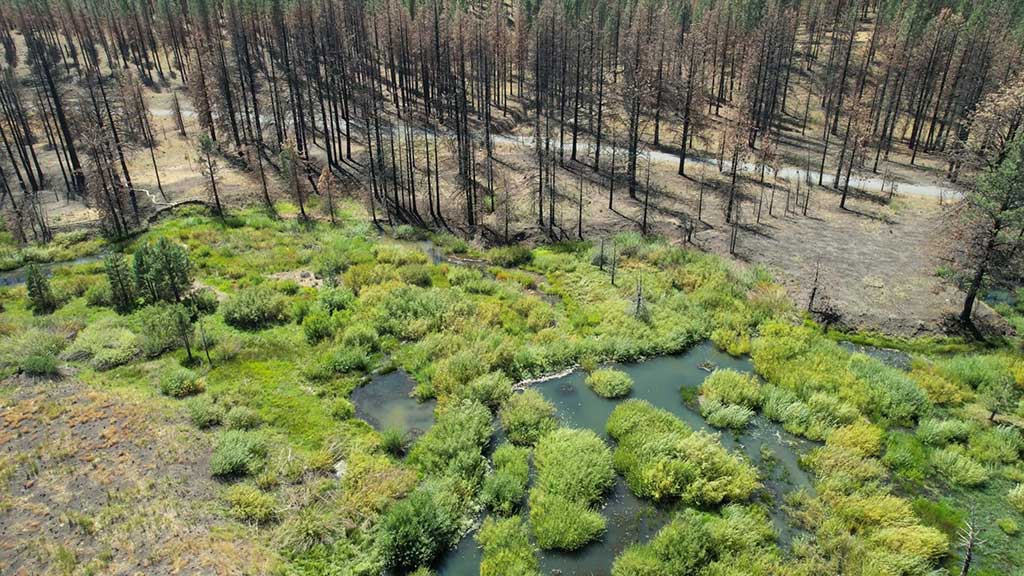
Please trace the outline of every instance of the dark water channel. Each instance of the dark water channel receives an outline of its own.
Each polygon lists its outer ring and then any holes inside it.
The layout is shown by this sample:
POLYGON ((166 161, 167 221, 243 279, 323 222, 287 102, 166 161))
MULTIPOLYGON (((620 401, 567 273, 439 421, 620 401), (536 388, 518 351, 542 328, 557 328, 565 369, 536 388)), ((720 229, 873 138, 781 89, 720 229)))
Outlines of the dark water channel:
MULTIPOLYGON (((784 494, 797 489, 813 490, 811 477, 798 464, 799 456, 815 444, 795 437, 758 414, 744 431, 736 433, 714 429, 705 422, 696 407, 684 403, 681 391, 684 387, 694 392, 713 368, 729 368, 746 372, 753 371, 749 358, 732 358, 705 342, 679 355, 661 357, 638 363, 616 365, 634 378, 634 388, 629 397, 643 399, 674 414, 694 429, 719 434, 723 446, 734 452, 742 452, 759 470, 765 488, 761 496, 768 505, 781 544, 787 547, 794 534, 782 510, 784 494)), ((540 551, 541 573, 550 574, 608 576, 615 557, 631 544, 645 542, 670 520, 672 510, 635 497, 619 477, 602 511, 607 521, 607 530, 601 539, 576 552, 540 551)), ((352 394, 357 414, 378 428, 396 426, 408 430, 428 427, 433 405, 419 404, 407 395, 413 384, 406 374, 398 372, 380 377, 352 394)), ((611 444, 605 431, 605 422, 619 401, 600 398, 586 386, 584 373, 577 371, 567 375, 531 385, 557 406, 559 422, 568 427, 592 429, 611 444)), ((470 532, 441 562, 436 571, 443 576, 478 575, 481 552, 470 532)))

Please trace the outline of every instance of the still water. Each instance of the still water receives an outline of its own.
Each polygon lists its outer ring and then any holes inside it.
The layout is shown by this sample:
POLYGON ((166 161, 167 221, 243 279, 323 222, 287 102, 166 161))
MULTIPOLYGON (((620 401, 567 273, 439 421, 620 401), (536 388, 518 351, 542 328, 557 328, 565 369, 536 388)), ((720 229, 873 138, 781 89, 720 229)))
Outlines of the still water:
MULTIPOLYGON (((761 496, 768 505, 781 544, 788 545, 794 534, 781 508, 784 494, 797 489, 813 490, 811 478, 798 464, 799 456, 814 446, 811 442, 795 437, 759 415, 740 433, 717 431, 705 422, 696 407, 684 403, 682 389, 689 389, 691 398, 705 377, 715 368, 729 368, 746 372, 753 371, 749 358, 732 358, 706 342, 678 355, 655 358, 643 362, 613 366, 630 374, 635 383, 629 398, 640 398, 671 412, 694 429, 719 434, 723 446, 732 451, 741 452, 759 469, 765 489, 761 496)), ((608 529, 601 539, 576 552, 539 551, 542 573, 587 576, 608 576, 615 557, 630 544, 646 542, 671 518, 672 509, 637 499, 619 477, 602 510, 608 529)), ((431 421, 433 404, 419 404, 408 396, 414 383, 403 372, 395 372, 381 377, 351 394, 358 415, 379 429, 396 426, 405 430, 426 429, 431 421)), ((585 385, 585 373, 576 372, 532 385, 556 406, 562 426, 592 429, 610 443, 604 424, 619 401, 600 398, 585 385)), ((468 576, 478 574, 481 553, 471 532, 441 560, 436 572, 443 576, 468 576)))

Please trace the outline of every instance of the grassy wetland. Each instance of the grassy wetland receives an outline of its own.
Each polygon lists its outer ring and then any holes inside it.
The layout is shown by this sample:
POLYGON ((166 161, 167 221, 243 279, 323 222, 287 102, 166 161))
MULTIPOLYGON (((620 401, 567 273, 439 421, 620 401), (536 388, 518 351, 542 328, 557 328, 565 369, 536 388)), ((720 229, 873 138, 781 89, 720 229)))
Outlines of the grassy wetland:
POLYGON ((622 233, 601 244, 565 243, 526 249, 481 249, 450 236, 429 236, 407 227, 380 235, 353 204, 335 225, 269 218, 259 211, 242 211, 225 219, 184 208, 130 241, 103 247, 102 258, 29 274, 29 282, 4 288, 0 366, 11 383, 4 388, 3 519, 8 536, 27 532, 42 508, 67 516, 66 532, 78 536, 72 549, 61 534, 10 538, 8 567, 47 566, 100 572, 173 562, 169 554, 188 550, 197 563, 219 547, 244 545, 249 553, 209 561, 252 570, 292 574, 411 572, 529 574, 556 567, 568 573, 822 574, 855 564, 862 573, 927 574, 962 563, 961 532, 969 525, 985 540, 973 563, 978 574, 1006 574, 1020 566, 1024 440, 1020 431, 1024 361, 1007 347, 934 354, 912 352, 904 369, 842 346, 796 310, 766 272, 641 236, 622 233), (93 460, 83 425, 117 450, 107 467, 126 457, 135 463, 113 482, 137 487, 113 499, 100 480, 86 491, 77 477, 93 460), (125 410, 147 430, 114 429, 112 412, 125 410), (166 508, 155 518, 132 502, 153 496, 166 508), (60 506, 35 491, 42 484, 72 498, 60 506), (172 542, 171 533, 197 529, 203 537, 172 542), (132 535, 149 534, 146 548, 124 546, 132 535), (57 436, 37 437, 33 427, 52 426, 57 436))

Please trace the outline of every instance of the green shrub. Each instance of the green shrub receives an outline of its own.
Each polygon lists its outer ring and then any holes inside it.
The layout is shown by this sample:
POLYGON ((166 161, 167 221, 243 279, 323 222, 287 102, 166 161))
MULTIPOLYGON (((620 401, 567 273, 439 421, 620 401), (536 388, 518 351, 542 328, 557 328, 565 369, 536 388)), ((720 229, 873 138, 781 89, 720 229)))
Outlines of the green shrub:
POLYGON ((181 344, 181 339, 177 329, 177 311, 173 305, 162 303, 158 303, 141 309, 133 314, 131 320, 138 328, 133 331, 137 333, 137 345, 143 355, 149 358, 154 358, 168 351, 178 348, 181 344))
POLYGON ((225 414, 223 408, 208 397, 204 395, 189 400, 187 404, 187 408, 190 420, 193 425, 200 429, 206 429, 218 425, 223 421, 225 414))
POLYGON ((1010 536, 1014 536, 1020 533, 1020 527, 1015 519, 1008 517, 1003 517, 996 520, 997 526, 1006 534, 1010 536))
POLYGON ((605 529, 605 520, 601 514, 582 503, 573 501, 561 496, 547 493, 534 487, 530 492, 530 508, 529 521, 537 544, 541 549, 577 550, 601 536, 605 529))
POLYGON ((613 411, 606 424, 606 431, 612 438, 620 439, 641 433, 666 433, 673 432, 685 434, 690 432, 689 427, 667 410, 656 408, 645 400, 631 399, 620 403, 613 411))
POLYGON ((307 371, 307 376, 314 380, 326 380, 338 375, 366 371, 370 365, 370 359, 364 350, 357 348, 350 348, 342 346, 324 353, 307 371))
POLYGON ((510 442, 517 445, 533 445, 545 434, 555 429, 557 425, 555 418, 556 409, 553 404, 546 400, 540 392, 532 389, 527 389, 521 393, 513 394, 505 403, 499 412, 500 421, 510 442))
POLYGON ((219 301, 216 293, 211 288, 202 287, 192 292, 189 296, 189 302, 194 310, 200 315, 210 315, 215 313, 219 305, 219 301))
POLYGON ((958 355, 936 363, 940 373, 947 378, 972 390, 978 390, 994 383, 1011 377, 1005 359, 999 356, 991 355, 984 356, 980 355, 958 355))
POLYGON ((709 424, 718 428, 726 428, 738 430, 745 428, 754 415, 754 411, 744 406, 735 404, 723 404, 716 400, 704 400, 701 404, 701 413, 709 424))
POLYGON ((381 434, 381 446, 384 451, 393 456, 398 457, 405 453, 406 443, 406 435, 404 431, 398 428, 390 427, 384 430, 381 434))
POLYGON ((66 345, 66 339, 62 335, 47 329, 32 327, 0 338, 0 363, 4 368, 18 370, 25 373, 35 375, 51 375, 58 373, 58 365, 57 356, 66 345))
POLYGON ((476 486, 481 481, 486 468, 486 459, 482 454, 482 450, 489 442, 493 432, 492 417, 488 409, 480 403, 467 400, 463 400, 450 406, 438 416, 436 423, 417 441, 410 451, 407 461, 426 475, 457 477, 476 486))
POLYGON ((37 314, 49 314, 58 308, 59 304, 51 289, 49 277, 35 264, 29 264, 26 275, 26 285, 29 301, 29 308, 37 314))
POLYGON ((1024 483, 1018 483, 1017 485, 1010 489, 1007 495, 1007 500, 1016 510, 1022 514, 1024 514, 1024 483))
POLYGON ((946 448, 932 452, 931 462, 937 471, 951 484, 956 486, 973 487, 983 484, 989 479, 989 473, 987 469, 959 451, 953 448, 946 448))
POLYGON ((159 386, 161 394, 175 398, 181 398, 200 393, 205 389, 203 381, 191 370, 181 367, 177 367, 169 370, 161 376, 159 386))
POLYGON ((514 268, 529 263, 532 259, 532 251, 527 247, 518 244, 507 246, 490 249, 486 255, 488 261, 497 266, 508 268, 514 268))
POLYGON ((222 308, 225 322, 234 327, 245 330, 258 330, 282 321, 284 317, 284 300, 278 293, 263 284, 251 287, 244 288, 223 304, 222 308))
POLYGON ((694 433, 678 418, 643 401, 630 400, 618 405, 609 418, 607 425, 608 432, 618 443, 614 456, 614 466, 625 478, 632 491, 639 496, 657 500, 678 499, 692 505, 706 505, 746 499, 758 487, 757 472, 751 465, 723 448, 715 437, 702 432, 694 433))
POLYGON ((586 384, 592 388, 595 393, 604 398, 616 398, 628 395, 633 387, 633 380, 628 374, 622 371, 613 369, 599 369, 589 374, 586 379, 586 384))
POLYGON ((537 475, 533 486, 551 494, 559 495, 587 505, 595 505, 614 482, 614 474, 611 451, 595 433, 589 430, 560 428, 543 436, 536 446, 534 457, 537 475))
POLYGON ((874 457, 880 455, 884 434, 884 430, 866 421, 862 421, 837 428, 830 433, 826 440, 827 445, 839 447, 850 451, 862 457, 874 457))
POLYGON ((89 366, 101 372, 130 362, 138 353, 137 338, 135 334, 122 325, 122 321, 118 318, 110 319, 104 318, 86 326, 84 330, 80 331, 73 343, 64 350, 60 357, 70 361, 88 361, 89 366))
POLYGON ((112 298, 110 286, 107 282, 99 282, 87 288, 84 295, 87 305, 95 307, 104 307, 111 306, 112 302, 112 298))
POLYGON ((318 547, 330 545, 335 539, 344 534, 344 528, 336 514, 331 508, 318 503, 301 509, 296 513, 289 515, 280 527, 277 533, 280 545, 283 550, 293 555, 299 555, 310 551, 318 547))
POLYGON ((302 321, 302 326, 305 338, 309 344, 315 344, 323 340, 333 336, 334 324, 331 317, 325 312, 319 309, 315 309, 305 315, 302 321))
POLYGON ((526 492, 526 484, 510 472, 498 469, 485 478, 481 491, 481 502, 490 510, 502 516, 509 516, 518 509, 526 492))
POLYGON ((407 284, 423 287, 431 286, 432 282, 431 273, 431 266, 424 264, 411 264, 399 267, 398 274, 401 281, 407 284))
POLYGON ((1011 464, 1017 461, 1021 452, 1024 448, 1024 439, 1016 428, 1009 425, 998 425, 985 428, 977 429, 970 435, 968 453, 974 459, 984 464, 996 465, 1001 464, 1011 464))
POLYGON ((387 567, 406 573, 418 567, 430 565, 452 542, 457 533, 459 514, 458 495, 432 484, 427 484, 415 490, 406 498, 397 502, 389 508, 380 521, 379 541, 382 557, 387 567))
POLYGON ((233 430, 249 430, 259 427, 263 420, 256 411, 246 406, 234 406, 226 413, 225 423, 227 428, 233 430))
POLYGON ((530 496, 530 523, 539 546, 544 549, 575 550, 596 538, 604 531, 605 520, 595 508, 614 481, 611 452, 601 439, 590 430, 578 430, 562 428, 548 433, 538 442, 534 457, 537 474, 530 496))
POLYGON ((232 486, 226 491, 225 498, 229 505, 229 512, 232 517, 242 521, 258 524, 264 524, 275 519, 277 515, 277 501, 275 497, 250 484, 240 483, 232 486))
POLYGON ((747 374, 731 369, 717 369, 702 382, 699 389, 700 394, 706 399, 716 400, 724 404, 734 404, 744 406, 751 409, 755 409, 761 405, 761 387, 758 378, 752 374, 747 374))
POLYGON ((349 399, 341 397, 333 399, 330 404, 329 410, 332 417, 338 420, 346 420, 352 417, 355 412, 355 407, 349 399))
POLYGON ((355 296, 350 289, 343 287, 325 287, 320 290, 317 298, 320 305, 329 315, 346 309, 352 305, 355 301, 355 296))
POLYGON ((915 433, 918 438, 924 443, 931 446, 941 447, 953 442, 961 442, 966 440, 971 431, 971 425, 961 420, 953 419, 947 419, 925 418, 920 421, 915 433))
POLYGON ((501 372, 489 372, 470 381, 467 392, 469 398, 482 403, 492 410, 497 410, 512 394, 513 381, 501 372))
POLYGON ((476 539, 483 551, 480 567, 480 576, 537 576, 539 572, 539 562, 531 544, 528 529, 520 517, 513 517, 501 520, 487 517, 477 533, 476 539))
POLYGON ((861 354, 855 354, 850 358, 849 369, 856 377, 866 384, 868 395, 866 411, 877 419, 883 419, 896 425, 911 425, 930 405, 928 398, 915 382, 902 371, 883 364, 877 360, 861 354))
POLYGON ((257 473, 263 466, 268 452, 264 437, 257 432, 248 431, 230 430, 219 435, 216 441, 210 461, 211 471, 214 476, 227 477, 257 473))
POLYGON ((41 376, 58 374, 59 368, 56 356, 51 354, 32 354, 24 357, 21 363, 21 369, 23 373, 30 375, 36 375, 41 376))
POLYGON ((351 347, 363 349, 371 352, 377 350, 379 343, 379 335, 372 327, 361 324, 354 324, 346 328, 342 336, 342 344, 347 347, 351 347))

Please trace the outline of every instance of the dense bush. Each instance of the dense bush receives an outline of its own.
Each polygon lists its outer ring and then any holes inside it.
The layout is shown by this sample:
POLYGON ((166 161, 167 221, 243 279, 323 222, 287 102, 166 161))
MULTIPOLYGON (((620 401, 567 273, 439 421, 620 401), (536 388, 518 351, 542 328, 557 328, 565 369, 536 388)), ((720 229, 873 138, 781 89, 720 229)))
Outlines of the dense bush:
POLYGON ((517 445, 533 445, 544 435, 557 427, 555 416, 556 410, 553 404, 546 400, 540 392, 532 389, 527 389, 521 393, 513 394, 502 407, 499 413, 501 423, 510 442, 517 445))
POLYGON ((210 461, 212 475, 224 477, 253 474, 263 467, 267 453, 267 447, 263 436, 257 432, 232 430, 221 433, 217 438, 210 461))
POLYGON ((573 501, 561 496, 545 492, 535 488, 530 491, 530 509, 529 520, 537 545, 543 549, 576 550, 597 539, 605 531, 605 519, 599 512, 582 503, 573 501))
POLYGON ((490 509, 499 514, 508 516, 518 509, 525 495, 527 483, 529 479, 529 449, 514 446, 505 442, 496 449, 492 457, 494 464, 494 471, 486 478, 481 491, 481 501, 490 509))
POLYGON ((501 372, 491 372, 470 380, 467 397, 482 403, 492 410, 497 410, 512 394, 513 381, 501 372))
POLYGON ((249 330, 258 330, 279 322, 284 319, 284 300, 279 294, 263 284, 242 289, 233 297, 223 304, 222 309, 225 322, 230 325, 240 329, 249 330))
POLYGON ((329 314, 347 309, 355 302, 355 296, 350 289, 343 287, 323 287, 318 294, 317 299, 321 307, 329 314))
POLYGON ((476 539, 483 551, 480 567, 480 576, 535 576, 539 574, 539 563, 530 541, 529 532, 522 519, 517 516, 505 519, 487 518, 477 533, 476 539))
POLYGON ((66 344, 66 340, 63 335, 48 329, 32 327, 0 338, 0 366, 8 370, 15 370, 34 375, 49 375, 58 373, 58 364, 57 357, 66 344))
POLYGON ((200 393, 205 389, 204 383, 193 371, 183 367, 177 367, 169 370, 161 376, 159 385, 160 391, 164 395, 176 398, 180 398, 200 393))
POLYGON ((718 428, 728 428, 737 430, 745 428, 754 415, 754 411, 744 406, 736 404, 724 404, 716 400, 710 399, 706 399, 700 404, 701 413, 709 424, 718 428))
POLYGON ((757 409, 761 403, 761 386, 757 377, 752 374, 747 374, 731 369, 717 369, 700 384, 699 392, 705 399, 716 400, 724 404, 734 404, 744 406, 751 409, 757 409))
POLYGON ((884 430, 865 421, 862 421, 835 429, 831 432, 826 440, 827 445, 840 447, 850 451, 862 457, 875 457, 881 453, 884 430))
POLYGON ((632 389, 633 385, 633 380, 628 374, 622 371, 613 369, 600 369, 592 372, 586 377, 586 384, 598 395, 605 398, 616 398, 628 395, 632 389))
POLYGON ((324 353, 310 366, 306 370, 306 376, 313 380, 326 380, 335 376, 349 373, 366 371, 369 367, 371 362, 369 357, 365 351, 359 348, 352 348, 341 346, 324 353))
POLYGON ((256 428, 262 423, 262 419, 256 411, 246 406, 234 406, 227 413, 224 422, 228 429, 237 430, 248 430, 256 428))
POLYGON ((492 418, 488 409, 480 403, 468 400, 464 400, 447 407, 445 411, 438 416, 437 421, 416 443, 409 453, 408 462, 426 475, 449 476, 474 484, 482 480, 486 465, 486 460, 481 453, 493 434, 492 418))
POLYGON ((528 247, 516 244, 516 245, 505 246, 491 249, 486 254, 488 261, 497 266, 508 268, 514 268, 529 263, 532 259, 532 252, 528 247))
POLYGON ((746 499, 758 486, 756 470, 748 463, 724 449, 715 437, 702 432, 693 433, 677 418, 642 401, 627 401, 615 408, 607 424, 608 433, 619 442, 614 457, 615 468, 624 476, 628 485, 637 495, 657 500, 680 499, 689 504, 705 505, 746 499))
POLYGON ((58 308, 59 304, 58 300, 54 295, 50 285, 49 277, 35 264, 30 264, 27 269, 26 278, 26 285, 29 301, 29 306, 31 310, 37 314, 49 314, 58 308))
POLYGON ((929 461, 928 450, 922 442, 913 435, 903 431, 893 431, 888 435, 885 453, 882 460, 891 469, 902 478, 913 481, 921 481, 928 475, 929 461))
POLYGON ((389 508, 380 521, 380 533, 379 544, 385 564, 391 568, 406 572, 422 566, 428 566, 445 550, 450 546, 457 533, 460 505, 457 494, 437 483, 428 482, 415 490, 406 498, 397 502, 389 508))
POLYGON ((959 406, 966 400, 968 393, 960 386, 941 375, 937 369, 932 366, 915 366, 909 375, 926 394, 932 403, 942 406, 959 406))
POLYGON ((560 428, 544 436, 537 444, 534 455, 534 461, 537 472, 534 487, 549 493, 563 496, 575 501, 590 505, 597 503, 614 482, 614 475, 611 452, 598 435, 589 430, 560 428))
POLYGON ((316 344, 325 339, 332 337, 334 332, 334 323, 329 315, 321 309, 317 308, 307 313, 303 318, 302 325, 304 335, 307 342, 311 344, 316 344))
POLYGON ((929 402, 924 392, 902 371, 885 365, 877 360, 861 354, 854 354, 850 360, 850 371, 862 382, 866 383, 869 399, 865 410, 876 419, 881 419, 896 425, 910 425, 928 409, 929 402))
POLYGON ((221 424, 225 415, 224 408, 205 395, 188 400, 187 406, 190 422, 199 429, 206 429, 221 424))
POLYGON ((927 418, 921 420, 915 432, 916 436, 924 443, 933 446, 941 447, 953 442, 961 442, 966 440, 971 431, 971 425, 961 420, 953 419, 945 419, 927 418))
POLYGON ((1024 483, 1019 483, 1008 491, 1007 498, 1008 501, 1019 513, 1024 514, 1024 483))
POLYGON ((216 312, 219 305, 219 301, 216 293, 211 288, 202 287, 192 292, 189 296, 189 305, 200 315, 210 315, 216 312))
POLYGON ((236 519, 257 524, 264 524, 276 518, 278 504, 275 497, 250 484, 240 483, 232 486, 226 491, 225 499, 229 505, 229 513, 236 519))
MULTIPOLYGON (((679 513, 646 544, 628 547, 615 561, 611 569, 612 576, 694 575, 699 574, 728 575, 742 575, 788 573, 783 569, 782 560, 772 545, 775 536, 769 520, 764 513, 755 508, 727 506, 719 516, 687 509, 679 513)), ((803 573, 799 568, 793 573, 803 573)))
POLYGON ((983 484, 989 479, 989 473, 986 468, 958 450, 950 447, 934 451, 931 456, 931 463, 938 472, 951 484, 956 486, 973 487, 983 484))
POLYGON ((136 335, 122 324, 121 319, 101 319, 89 325, 78 334, 74 342, 63 351, 61 357, 67 360, 79 362, 87 361, 90 367, 100 371, 108 370, 130 362, 139 352, 136 335))
POLYGON ((540 548, 574 550, 595 538, 604 530, 604 519, 595 509, 614 481, 611 451, 593 431, 561 428, 547 434, 537 443, 534 458, 537 474, 530 495, 530 522, 540 548))
POLYGON ((133 314, 131 320, 137 327, 134 331, 137 335, 137 346, 146 357, 153 358, 181 346, 181 339, 178 332, 177 315, 177 309, 171 304, 159 303, 139 309, 133 314))
POLYGON ((353 324, 346 328, 342 336, 342 344, 347 347, 358 348, 369 351, 374 351, 378 348, 379 342, 379 336, 376 331, 372 327, 360 324, 353 324))

